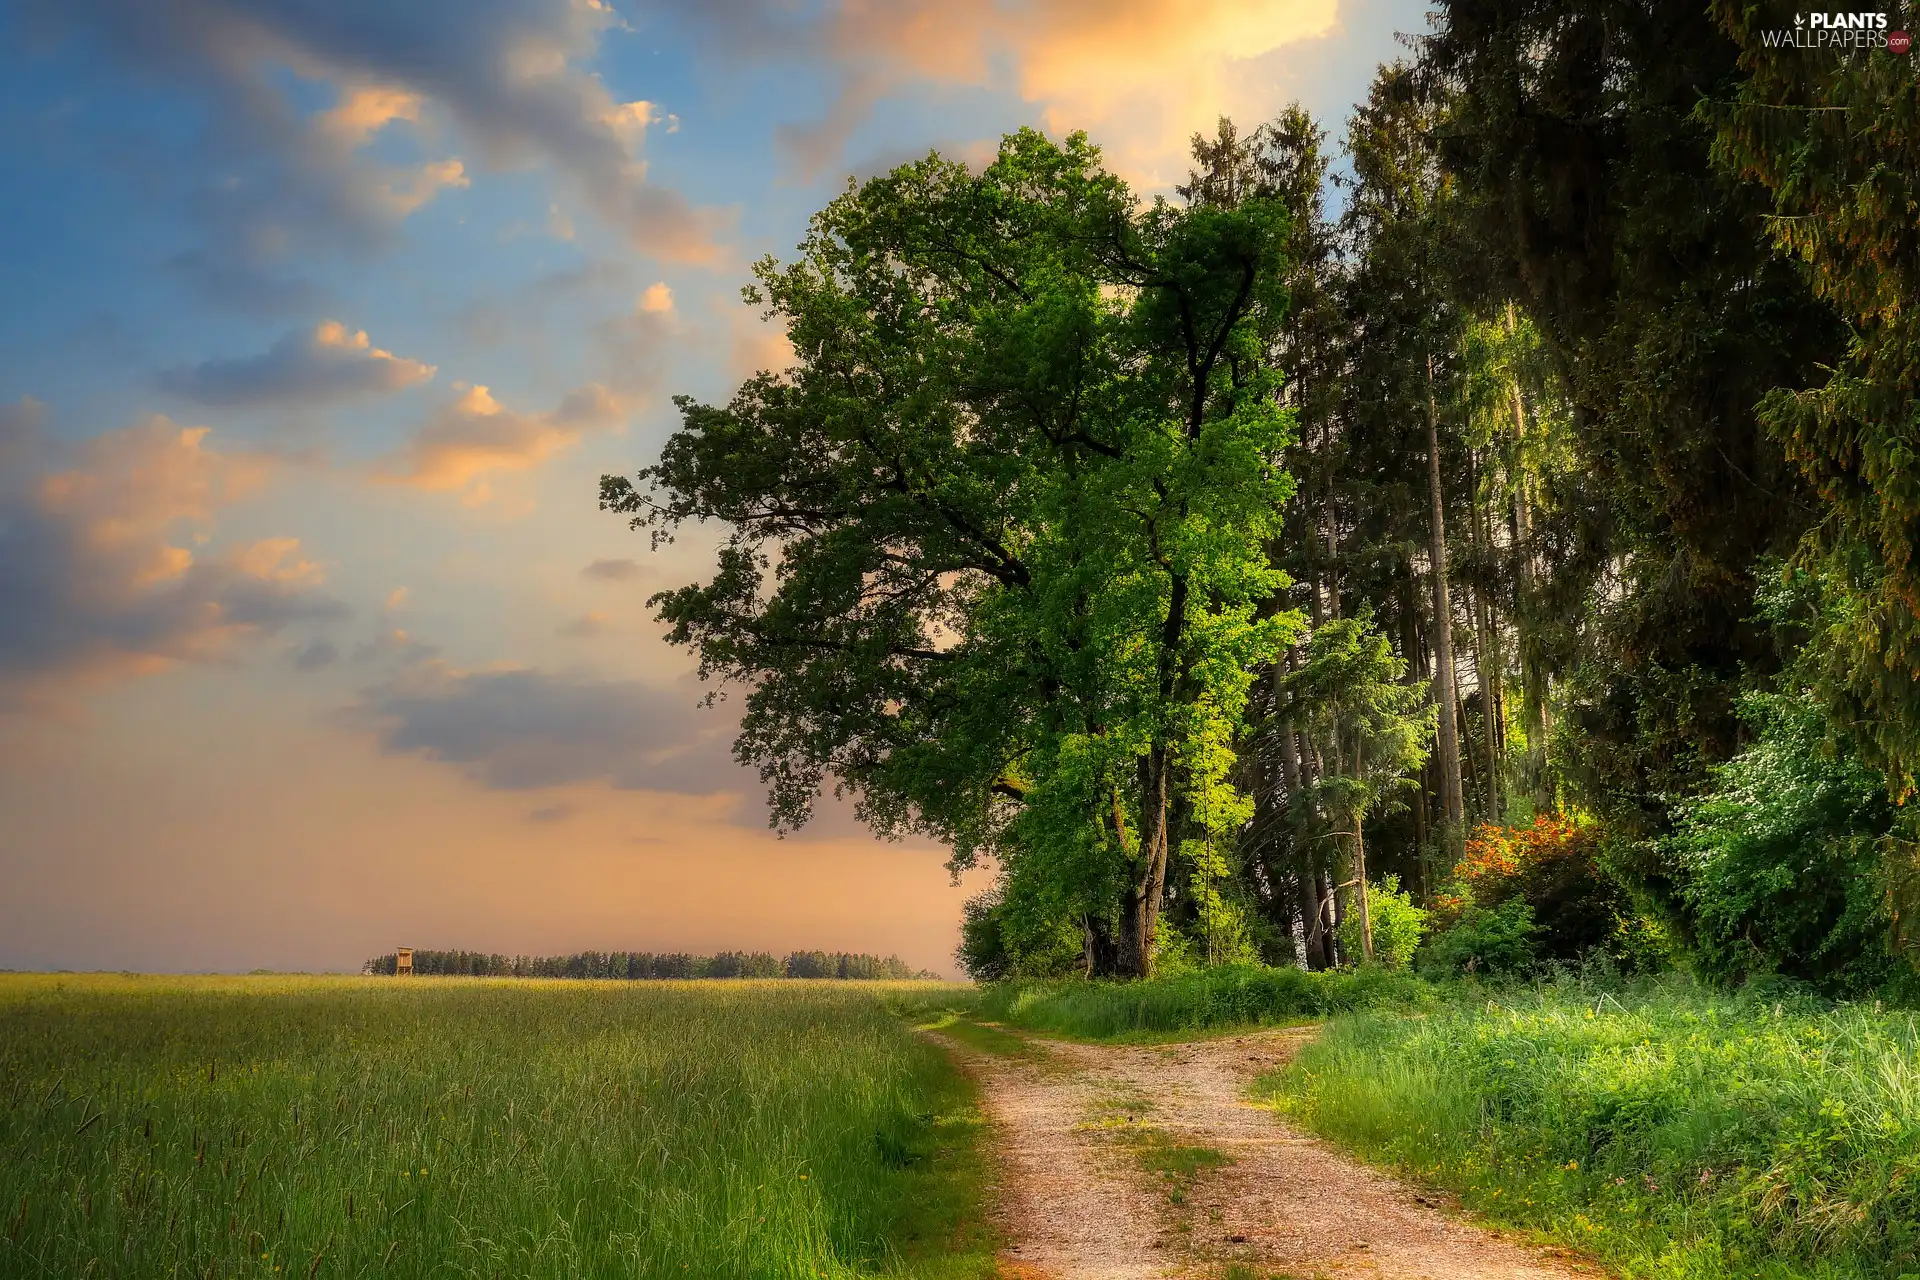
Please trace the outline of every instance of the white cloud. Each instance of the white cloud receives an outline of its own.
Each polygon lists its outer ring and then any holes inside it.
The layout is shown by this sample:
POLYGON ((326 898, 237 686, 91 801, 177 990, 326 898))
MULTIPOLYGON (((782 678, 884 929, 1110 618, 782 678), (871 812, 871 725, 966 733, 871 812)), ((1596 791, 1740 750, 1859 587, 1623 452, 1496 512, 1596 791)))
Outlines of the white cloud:
POLYGON ((669 260, 716 264, 725 214, 695 208, 674 191, 650 183, 639 150, 652 126, 675 123, 649 101, 619 102, 586 66, 615 17, 606 6, 562 0, 472 4, 450 0, 342 0, 321 6, 297 0, 29 0, 43 27, 87 30, 138 70, 183 84, 209 100, 211 125, 183 171, 205 175, 192 201, 209 230, 207 246, 183 257, 182 266, 225 296, 266 307, 301 292, 299 282, 273 278, 273 270, 314 241, 366 245, 388 240, 402 221, 442 193, 471 182, 473 162, 441 152, 408 164, 377 157, 368 144, 405 125, 422 151, 449 126, 489 169, 544 167, 556 175, 602 220, 642 252, 669 260), (314 111, 305 105, 316 87, 332 92, 332 103, 314 111))

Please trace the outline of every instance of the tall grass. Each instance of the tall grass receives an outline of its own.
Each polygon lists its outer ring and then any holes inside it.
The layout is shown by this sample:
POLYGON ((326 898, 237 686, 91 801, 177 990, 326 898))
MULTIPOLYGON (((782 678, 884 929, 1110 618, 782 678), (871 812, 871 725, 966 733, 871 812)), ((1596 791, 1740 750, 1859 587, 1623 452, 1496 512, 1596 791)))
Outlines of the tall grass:
POLYGON ((1621 998, 1569 985, 1436 1010, 1418 1018, 1363 1014, 1337 1020, 1285 1071, 1265 1083, 1284 1108, 1311 1128, 1368 1156, 1456 1190, 1477 1210, 1590 1250, 1636 1277, 1900 1277, 1920 1273, 1920 1034, 1913 1015, 1858 1007, 1792 1007, 1761 998, 1724 998, 1676 986, 1621 998))
POLYGON ((991 1246, 975 1214, 984 1174, 974 1147, 978 1122, 967 1083, 879 1003, 870 984, 569 984, 464 979, 156 979, 0 977, 0 1276, 104 1277, 754 1277, 957 1276, 990 1274, 991 1246))
POLYGON ((1414 1006, 1434 1000, 1433 988, 1417 978, 1380 969, 1312 973, 1288 967, 1237 966, 1206 969, 1144 982, 1066 981, 1010 981, 984 989, 975 1016, 1033 1030, 1086 1039, 1162 1038, 1174 1034, 1228 1027, 1297 1022, 1360 1008, 1414 1006))

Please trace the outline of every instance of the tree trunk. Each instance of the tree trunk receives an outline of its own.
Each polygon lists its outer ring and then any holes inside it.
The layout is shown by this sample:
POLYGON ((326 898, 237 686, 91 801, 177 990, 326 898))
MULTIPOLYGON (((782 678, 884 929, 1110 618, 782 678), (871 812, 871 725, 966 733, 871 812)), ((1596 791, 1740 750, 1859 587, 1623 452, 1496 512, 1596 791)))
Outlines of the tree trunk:
POLYGON ((1346 959, 1339 942, 1339 930, 1343 921, 1341 896, 1331 871, 1324 868, 1318 873, 1323 901, 1323 910, 1326 922, 1324 937, 1324 945, 1328 968, 1336 967, 1346 959))
POLYGON ((1154 947, 1160 904, 1164 889, 1168 844, 1170 754, 1164 744, 1155 744, 1141 761, 1142 803, 1139 872, 1122 919, 1121 962, 1127 975, 1144 978, 1152 976, 1154 947))
MULTIPOLYGON (((1354 860, 1353 876, 1357 891, 1361 942, 1363 959, 1370 964, 1374 958, 1365 852, 1363 837, 1363 810, 1357 803, 1351 813, 1354 860)), ((1354 762, 1356 784, 1364 777, 1364 743, 1356 740, 1354 762)))
POLYGON ((1430 353, 1427 358, 1427 401, 1426 428, 1431 511, 1430 526, 1430 552, 1434 606, 1435 704, 1440 708, 1437 748, 1444 834, 1450 853, 1464 824, 1460 746, 1454 711, 1456 700, 1451 607, 1447 565, 1443 495, 1434 382, 1434 363, 1430 353))
POLYGON ((1476 804, 1483 802, 1485 793, 1480 775, 1481 763, 1471 748, 1470 722, 1466 709, 1463 696, 1459 693, 1459 678, 1456 670, 1455 681, 1456 692, 1455 715, 1457 736, 1463 744, 1461 755, 1463 773, 1462 784, 1463 811, 1467 796, 1476 796, 1476 804))
POLYGON ((1105 977, 1115 975, 1120 969, 1120 948, 1107 921, 1100 917, 1088 915, 1083 917, 1084 959, 1087 977, 1105 977))
MULTIPOLYGON (((1309 890, 1310 864, 1306 851, 1295 842, 1289 841, 1294 863, 1291 876, 1300 928, 1300 960, 1309 969, 1317 968, 1313 953, 1317 945, 1316 918, 1317 902, 1309 890)), ((1285 790, 1285 803, 1288 808, 1300 793, 1302 769, 1295 732, 1291 725, 1284 725, 1279 734, 1279 751, 1282 782, 1285 790)), ((1290 649, 1283 657, 1284 669, 1290 673, 1294 668, 1294 654, 1290 649)), ((1270 803, 1270 810, 1277 813, 1282 806, 1270 803)))
MULTIPOLYGON (((1336 920, 1343 923, 1352 916, 1354 907, 1353 876, 1351 861, 1346 855, 1342 829, 1350 819, 1349 814, 1342 811, 1343 806, 1330 805, 1327 815, 1328 823, 1329 847, 1334 851, 1332 873, 1336 920)), ((1339 731, 1335 729, 1328 754, 1336 777, 1345 766, 1344 748, 1339 731)))
POLYGON ((1474 666, 1482 704, 1483 751, 1481 793, 1486 821, 1500 822, 1502 811, 1499 760, 1498 686, 1499 682, 1497 650, 1491 622, 1491 606, 1484 582, 1492 561, 1491 532, 1483 528, 1479 495, 1481 475, 1478 468, 1472 466, 1470 453, 1469 496, 1469 535, 1478 569, 1471 583, 1471 603, 1475 634, 1474 666))
POLYGON ((1302 927, 1301 942, 1301 961, 1307 969, 1317 971, 1326 967, 1322 934, 1324 929, 1316 876, 1312 867, 1303 858, 1296 870, 1295 885, 1302 927))
MULTIPOLYGON (((1526 780, 1537 812, 1551 809, 1552 799, 1546 780, 1546 742, 1550 729, 1548 707, 1548 682, 1535 645, 1529 644, 1524 632, 1535 589, 1535 567, 1528 472, 1525 461, 1524 442, 1529 430, 1524 391, 1517 372, 1510 383, 1510 402, 1516 440, 1522 443, 1519 472, 1514 481, 1514 526, 1522 606, 1516 613, 1517 627, 1521 630, 1519 655, 1523 702, 1522 714, 1527 738, 1526 780)), ((1514 306, 1510 302, 1506 310, 1506 326, 1510 337, 1518 332, 1514 306)))
POLYGON ((1363 819, 1357 811, 1354 816, 1353 840, 1355 863, 1355 875, 1363 957, 1369 963, 1373 962, 1374 956, 1364 842, 1362 833, 1363 819))

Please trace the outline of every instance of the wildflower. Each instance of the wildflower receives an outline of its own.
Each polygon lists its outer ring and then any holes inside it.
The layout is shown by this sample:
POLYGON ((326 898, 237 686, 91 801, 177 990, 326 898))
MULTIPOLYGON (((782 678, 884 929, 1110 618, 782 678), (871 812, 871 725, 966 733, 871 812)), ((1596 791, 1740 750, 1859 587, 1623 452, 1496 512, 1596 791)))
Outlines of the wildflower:
POLYGON ((1564 1167, 1567 1171, 1577 1171, 1579 1167, 1578 1160, 1569 1160, 1564 1167))

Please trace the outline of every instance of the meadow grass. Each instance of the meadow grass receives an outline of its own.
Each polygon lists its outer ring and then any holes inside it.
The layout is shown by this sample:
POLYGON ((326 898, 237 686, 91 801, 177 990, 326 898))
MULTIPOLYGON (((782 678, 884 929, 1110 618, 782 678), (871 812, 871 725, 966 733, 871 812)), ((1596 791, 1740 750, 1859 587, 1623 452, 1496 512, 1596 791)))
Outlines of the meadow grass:
POLYGON ((1475 1211, 1590 1252, 1630 1276, 1691 1280, 1712 1277, 1900 1277, 1920 1272, 1920 1031, 1911 1013, 1776 1003, 1768 998, 1717 996, 1679 985, 1613 996, 1569 983, 1434 1009, 1415 1017, 1367 1012, 1335 1019, 1291 1066, 1261 1082, 1284 1112, 1355 1152, 1456 1192, 1475 1211))
POLYGON ((929 1000, 929 989, 870 983, 570 983, 485 979, 137 978, 0 975, 0 1275, 83 1277, 810 1277, 958 1277, 992 1275, 992 1242, 978 1212, 986 1178, 980 1116, 969 1083, 883 1004, 887 997, 929 1000))
POLYGON ((1191 1033, 1299 1023, 1358 1008, 1420 1006, 1438 999, 1433 987, 1417 978, 1380 969, 1310 973, 1292 967, 1246 966, 1217 967, 1148 981, 1007 981, 983 989, 972 1009, 975 1018, 1082 1040, 1152 1042, 1184 1037, 1191 1033))

